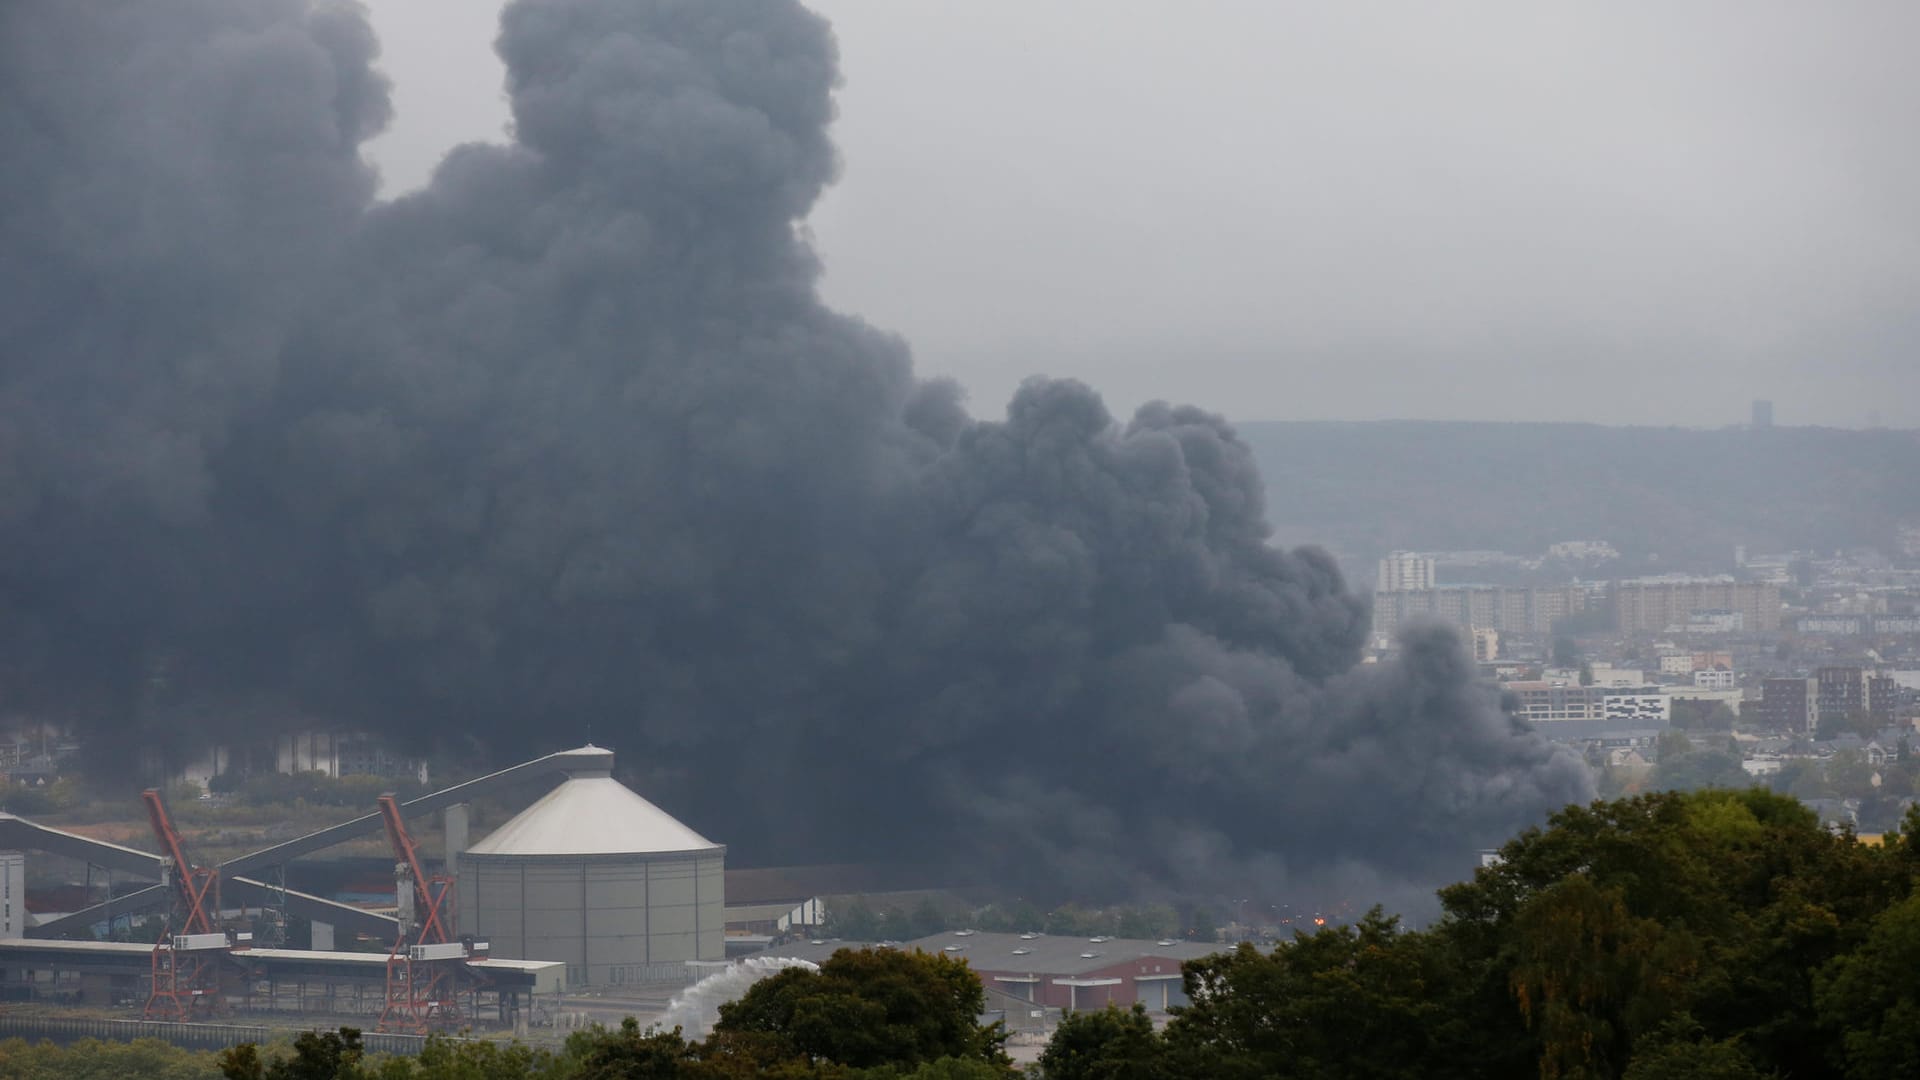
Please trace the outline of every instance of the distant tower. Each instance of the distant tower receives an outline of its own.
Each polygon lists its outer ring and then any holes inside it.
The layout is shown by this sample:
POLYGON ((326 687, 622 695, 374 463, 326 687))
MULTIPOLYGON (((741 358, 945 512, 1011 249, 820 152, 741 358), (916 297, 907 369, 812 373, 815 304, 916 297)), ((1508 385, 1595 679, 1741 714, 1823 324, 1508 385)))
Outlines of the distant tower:
POLYGON ((1773 403, 1769 400, 1755 399, 1752 404, 1752 428, 1757 429, 1770 429, 1773 425, 1773 403))

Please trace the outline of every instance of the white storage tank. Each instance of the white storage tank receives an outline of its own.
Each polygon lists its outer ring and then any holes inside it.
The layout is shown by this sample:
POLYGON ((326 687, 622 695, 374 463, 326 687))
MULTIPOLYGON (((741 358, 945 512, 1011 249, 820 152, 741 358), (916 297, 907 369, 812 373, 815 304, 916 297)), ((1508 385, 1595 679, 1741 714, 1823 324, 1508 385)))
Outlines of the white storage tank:
POLYGON ((494 958, 565 962, 570 984, 600 986, 684 978, 687 961, 724 959, 723 845, 714 844, 603 772, 582 770, 459 856, 457 919, 461 932, 488 941, 494 958))

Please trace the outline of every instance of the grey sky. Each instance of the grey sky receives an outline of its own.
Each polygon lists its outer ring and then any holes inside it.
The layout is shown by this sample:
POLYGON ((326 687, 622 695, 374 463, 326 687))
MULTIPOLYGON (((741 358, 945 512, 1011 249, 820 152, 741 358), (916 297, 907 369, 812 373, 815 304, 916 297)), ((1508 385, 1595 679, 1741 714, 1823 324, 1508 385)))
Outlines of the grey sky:
MULTIPOLYGON (((1047 3, 818 0, 839 31, 845 80, 837 131, 846 173, 812 217, 831 302, 911 339, 922 372, 959 378, 977 415, 997 415, 1020 378, 1035 372, 1086 379, 1121 413, 1152 397, 1191 401, 1239 418, 1531 418, 1713 426, 1743 420, 1751 397, 1773 397, 1780 423, 1920 425, 1920 69, 1908 57, 1920 33, 1920 4, 1537 4, 1047 3)), ((451 143, 499 136, 506 122, 492 40, 495 0, 370 0, 396 85, 397 122, 373 149, 394 191, 415 185, 451 143)))

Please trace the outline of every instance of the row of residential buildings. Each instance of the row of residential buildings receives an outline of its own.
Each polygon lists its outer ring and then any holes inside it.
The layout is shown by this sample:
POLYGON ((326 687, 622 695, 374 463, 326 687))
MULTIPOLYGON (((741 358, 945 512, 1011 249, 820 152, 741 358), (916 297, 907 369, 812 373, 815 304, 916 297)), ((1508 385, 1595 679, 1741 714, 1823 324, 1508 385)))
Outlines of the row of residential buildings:
POLYGON ((1827 666, 1806 677, 1769 677, 1760 680, 1758 698, 1733 683, 1733 672, 1717 668, 1692 672, 1692 683, 1660 684, 1650 681, 1645 672, 1600 664, 1578 673, 1548 668, 1537 678, 1501 682, 1515 712, 1553 736, 1611 727, 1623 730, 1666 727, 1672 720, 1674 704, 1683 700, 1725 704, 1746 726, 1785 734, 1813 736, 1825 721, 1840 720, 1853 729, 1890 727, 1901 722, 1902 687, 1896 676, 1857 666, 1827 666))
POLYGON ((1811 677, 1769 678, 1762 680, 1760 700, 1754 705, 1756 724, 1778 732, 1816 732, 1824 719, 1840 718, 1882 728, 1894 723, 1898 689, 1894 678, 1855 666, 1820 667, 1811 677))
MULTIPOLYGON (((1781 597, 1778 585, 1715 578, 1627 581, 1592 587, 1581 585, 1533 586, 1462 585, 1382 590, 1374 593, 1374 632, 1389 637, 1399 625, 1419 617, 1432 617, 1464 627, 1490 629, 1506 633, 1541 635, 1550 633, 1559 620, 1595 609, 1608 610, 1615 629, 1626 634, 1655 634, 1699 629, 1733 631, 1775 631, 1781 627, 1781 597)), ((1381 580, 1388 577, 1383 560, 1381 580)))

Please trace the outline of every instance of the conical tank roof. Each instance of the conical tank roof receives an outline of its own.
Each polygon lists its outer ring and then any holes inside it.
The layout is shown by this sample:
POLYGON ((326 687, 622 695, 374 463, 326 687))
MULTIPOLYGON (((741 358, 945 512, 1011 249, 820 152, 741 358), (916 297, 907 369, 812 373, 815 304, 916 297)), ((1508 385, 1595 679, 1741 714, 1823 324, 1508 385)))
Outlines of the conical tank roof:
POLYGON ((469 855, 538 856, 646 854, 712 851, 719 847, 604 772, 575 774, 468 850, 469 855))

